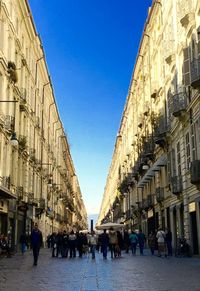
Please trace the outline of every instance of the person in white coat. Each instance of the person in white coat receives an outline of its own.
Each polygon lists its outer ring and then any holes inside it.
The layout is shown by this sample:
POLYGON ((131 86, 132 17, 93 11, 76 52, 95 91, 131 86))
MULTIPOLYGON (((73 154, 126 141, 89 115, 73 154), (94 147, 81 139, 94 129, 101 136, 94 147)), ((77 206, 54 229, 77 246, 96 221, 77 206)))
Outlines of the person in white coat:
POLYGON ((95 259, 95 253, 97 242, 97 237, 94 231, 92 231, 90 236, 89 237, 89 243, 91 250, 92 255, 92 259, 95 259))
POLYGON ((157 240, 158 244, 158 256, 161 257, 162 255, 162 253, 164 253, 166 257, 166 248, 165 237, 166 237, 165 233, 162 229, 161 226, 158 230, 157 234, 156 235, 157 240))

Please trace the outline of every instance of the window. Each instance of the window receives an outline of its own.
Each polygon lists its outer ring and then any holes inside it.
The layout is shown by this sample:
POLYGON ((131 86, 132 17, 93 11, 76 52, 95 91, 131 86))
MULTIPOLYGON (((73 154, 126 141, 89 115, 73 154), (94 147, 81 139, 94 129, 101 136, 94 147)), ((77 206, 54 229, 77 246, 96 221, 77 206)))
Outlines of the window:
POLYGON ((191 157, 190 144, 190 137, 189 132, 188 132, 185 137, 186 151, 186 167, 188 171, 190 168, 191 157))
POLYGON ((195 159, 196 161, 196 147, 195 132, 195 127, 193 123, 191 126, 191 154, 193 162, 195 159))
POLYGON ((177 172, 178 176, 181 176, 181 159, 180 146, 180 142, 178 142, 176 147, 176 151, 177 163, 177 172))

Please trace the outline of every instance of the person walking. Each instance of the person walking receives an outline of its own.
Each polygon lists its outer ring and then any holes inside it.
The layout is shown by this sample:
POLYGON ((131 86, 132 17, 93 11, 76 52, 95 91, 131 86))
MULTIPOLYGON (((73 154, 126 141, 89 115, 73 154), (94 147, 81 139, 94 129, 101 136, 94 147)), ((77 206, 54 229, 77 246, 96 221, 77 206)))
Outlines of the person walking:
POLYGON ((151 254, 154 255, 154 253, 156 245, 156 236, 154 232, 152 231, 151 231, 148 237, 148 245, 151 251, 151 254))
POLYGON ((31 234, 31 244, 33 252, 34 261, 33 265, 36 266, 37 266, 38 259, 39 255, 39 252, 43 242, 42 234, 40 230, 38 229, 38 225, 36 222, 35 224, 31 234))
POLYGON ((91 250, 92 255, 92 259, 95 259, 95 254, 96 246, 98 241, 97 236, 96 236, 94 231, 92 231, 90 236, 89 237, 89 242, 91 250))
POLYGON ((158 256, 161 257, 163 252, 164 254, 165 252, 165 256, 167 256, 166 253, 165 239, 166 235, 165 237, 165 232, 163 231, 161 227, 158 230, 157 235, 156 233, 156 237, 158 242, 158 256))
POLYGON ((57 248, 57 236, 56 232, 53 232, 51 236, 51 241, 52 253, 52 257, 55 257, 55 252, 57 248))
POLYGON ((130 241, 129 234, 127 230, 125 230, 124 233, 124 244, 125 252, 128 253, 129 253, 130 241))
POLYGON ((166 247, 167 245, 168 256, 172 256, 172 231, 171 233, 170 229, 166 228, 165 237, 166 247))
POLYGON ((109 237, 105 229, 102 235, 101 233, 101 250, 103 254, 103 259, 107 259, 107 252, 109 244, 109 237))
POLYGON ((25 233, 22 233, 20 237, 21 250, 22 254, 22 256, 25 252, 27 248, 27 237, 25 233))
POLYGON ((137 234, 139 246, 140 251, 140 255, 143 255, 144 246, 146 239, 145 235, 142 231, 142 229, 140 229, 138 234, 137 234))
POLYGON ((83 252, 83 234, 78 232, 77 235, 77 249, 79 254, 79 258, 82 258, 83 252))
POLYGON ((109 241, 111 254, 111 258, 116 257, 115 248, 118 242, 117 238, 117 234, 111 226, 109 233, 109 241))
POLYGON ((69 235, 69 242, 70 254, 70 258, 73 258, 71 257, 75 258, 76 256, 76 236, 73 230, 72 230, 69 235))
POLYGON ((68 257, 69 241, 68 235, 65 229, 63 232, 62 238, 61 253, 62 258, 66 258, 68 257))
POLYGON ((137 235, 133 230, 129 236, 129 238, 131 246, 132 255, 136 255, 136 249, 138 241, 138 239, 137 235))

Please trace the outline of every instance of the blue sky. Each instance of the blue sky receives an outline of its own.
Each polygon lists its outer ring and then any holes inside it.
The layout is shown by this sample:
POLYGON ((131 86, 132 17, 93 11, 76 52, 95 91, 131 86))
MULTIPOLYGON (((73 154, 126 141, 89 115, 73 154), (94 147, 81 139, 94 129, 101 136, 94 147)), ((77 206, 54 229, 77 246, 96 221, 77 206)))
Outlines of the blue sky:
POLYGON ((61 118, 68 136, 73 160, 88 214, 98 213, 100 207, 108 172, 112 157, 116 137, 128 90, 138 48, 148 10, 152 0, 58 0, 29 0, 37 30, 41 37, 52 82, 61 118))

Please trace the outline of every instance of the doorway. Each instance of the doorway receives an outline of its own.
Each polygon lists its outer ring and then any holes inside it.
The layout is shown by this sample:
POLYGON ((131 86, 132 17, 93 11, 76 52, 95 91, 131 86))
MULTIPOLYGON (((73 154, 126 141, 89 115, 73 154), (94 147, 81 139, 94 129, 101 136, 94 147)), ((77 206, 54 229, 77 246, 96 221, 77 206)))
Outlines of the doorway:
POLYGON ((197 254, 199 253, 198 246, 198 239, 197 230, 197 226, 196 211, 192 212, 190 212, 190 218, 191 226, 191 230, 192 242, 193 254, 197 254))

